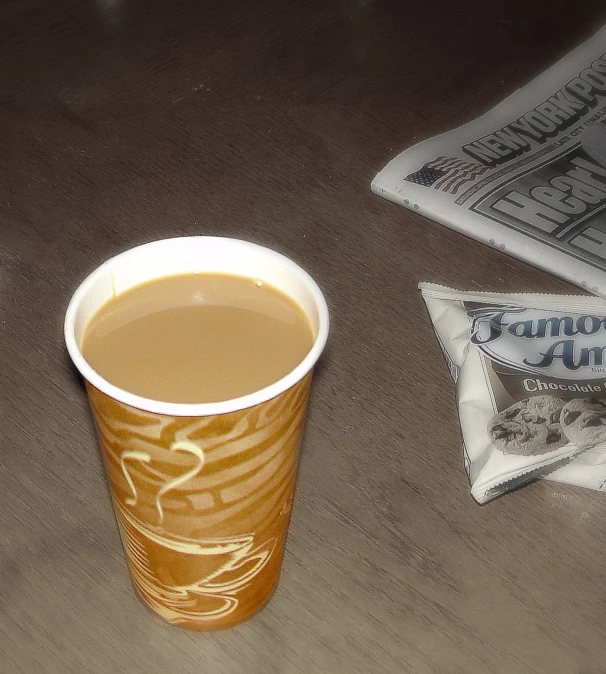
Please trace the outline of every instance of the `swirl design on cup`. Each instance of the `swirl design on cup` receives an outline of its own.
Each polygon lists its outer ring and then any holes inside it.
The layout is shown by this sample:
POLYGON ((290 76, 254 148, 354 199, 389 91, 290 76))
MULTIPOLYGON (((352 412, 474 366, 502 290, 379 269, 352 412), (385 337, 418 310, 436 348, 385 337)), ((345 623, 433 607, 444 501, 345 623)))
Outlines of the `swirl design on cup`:
POLYGON ((293 387, 271 400, 245 410, 208 417, 173 417, 142 411, 120 403, 87 384, 116 513, 134 584, 146 603, 168 621, 187 627, 204 629, 224 627, 240 622, 263 606, 277 583, 294 490, 300 442, 311 381, 311 372, 293 387))

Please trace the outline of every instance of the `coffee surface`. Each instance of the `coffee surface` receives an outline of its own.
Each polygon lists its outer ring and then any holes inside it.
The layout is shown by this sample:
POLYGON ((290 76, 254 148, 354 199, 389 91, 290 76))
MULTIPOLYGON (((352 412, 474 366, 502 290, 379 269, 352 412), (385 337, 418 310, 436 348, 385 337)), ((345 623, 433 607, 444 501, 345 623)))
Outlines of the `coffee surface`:
POLYGON ((276 288, 249 278, 228 275, 200 273, 168 277, 140 285, 112 299, 99 309, 86 328, 81 347, 84 358, 107 381, 131 393, 151 399, 175 403, 203 403, 224 401, 252 393, 276 382, 297 366, 311 349, 314 338, 308 318, 296 303, 276 288))

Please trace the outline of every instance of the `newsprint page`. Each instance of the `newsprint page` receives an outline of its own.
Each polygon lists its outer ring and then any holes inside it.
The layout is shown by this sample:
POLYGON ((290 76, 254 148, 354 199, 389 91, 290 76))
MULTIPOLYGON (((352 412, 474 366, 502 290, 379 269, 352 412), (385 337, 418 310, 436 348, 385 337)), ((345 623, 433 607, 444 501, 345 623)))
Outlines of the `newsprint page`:
POLYGON ((606 296, 606 30, 605 26, 595 35, 529 84, 516 92, 486 114, 466 125, 413 146, 392 160, 374 179, 371 189, 377 194, 418 212, 436 221, 576 284, 593 293, 606 296))

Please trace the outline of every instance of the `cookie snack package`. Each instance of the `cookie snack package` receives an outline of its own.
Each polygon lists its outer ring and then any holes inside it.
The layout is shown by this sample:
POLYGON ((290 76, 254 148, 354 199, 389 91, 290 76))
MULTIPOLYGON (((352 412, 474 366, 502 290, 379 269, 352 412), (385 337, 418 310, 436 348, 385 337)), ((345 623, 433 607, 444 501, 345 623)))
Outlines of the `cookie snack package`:
POLYGON ((543 478, 600 490, 606 487, 606 300, 596 297, 512 293, 465 292, 422 282, 419 287, 426 304, 440 345, 454 381, 463 441, 464 465, 469 478, 473 497, 481 504, 534 479, 543 478))

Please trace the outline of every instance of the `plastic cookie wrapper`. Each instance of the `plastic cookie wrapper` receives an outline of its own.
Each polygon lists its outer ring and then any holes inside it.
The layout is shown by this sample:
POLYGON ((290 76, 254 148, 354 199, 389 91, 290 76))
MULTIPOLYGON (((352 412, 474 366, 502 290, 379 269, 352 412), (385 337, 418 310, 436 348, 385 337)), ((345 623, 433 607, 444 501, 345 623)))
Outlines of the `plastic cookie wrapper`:
POLYGON ((598 490, 606 487, 606 300, 589 296, 475 292, 466 292, 422 282, 419 286, 439 343, 454 382, 463 442, 464 465, 471 484, 471 493, 477 502, 483 503, 538 478, 542 478, 598 490))

